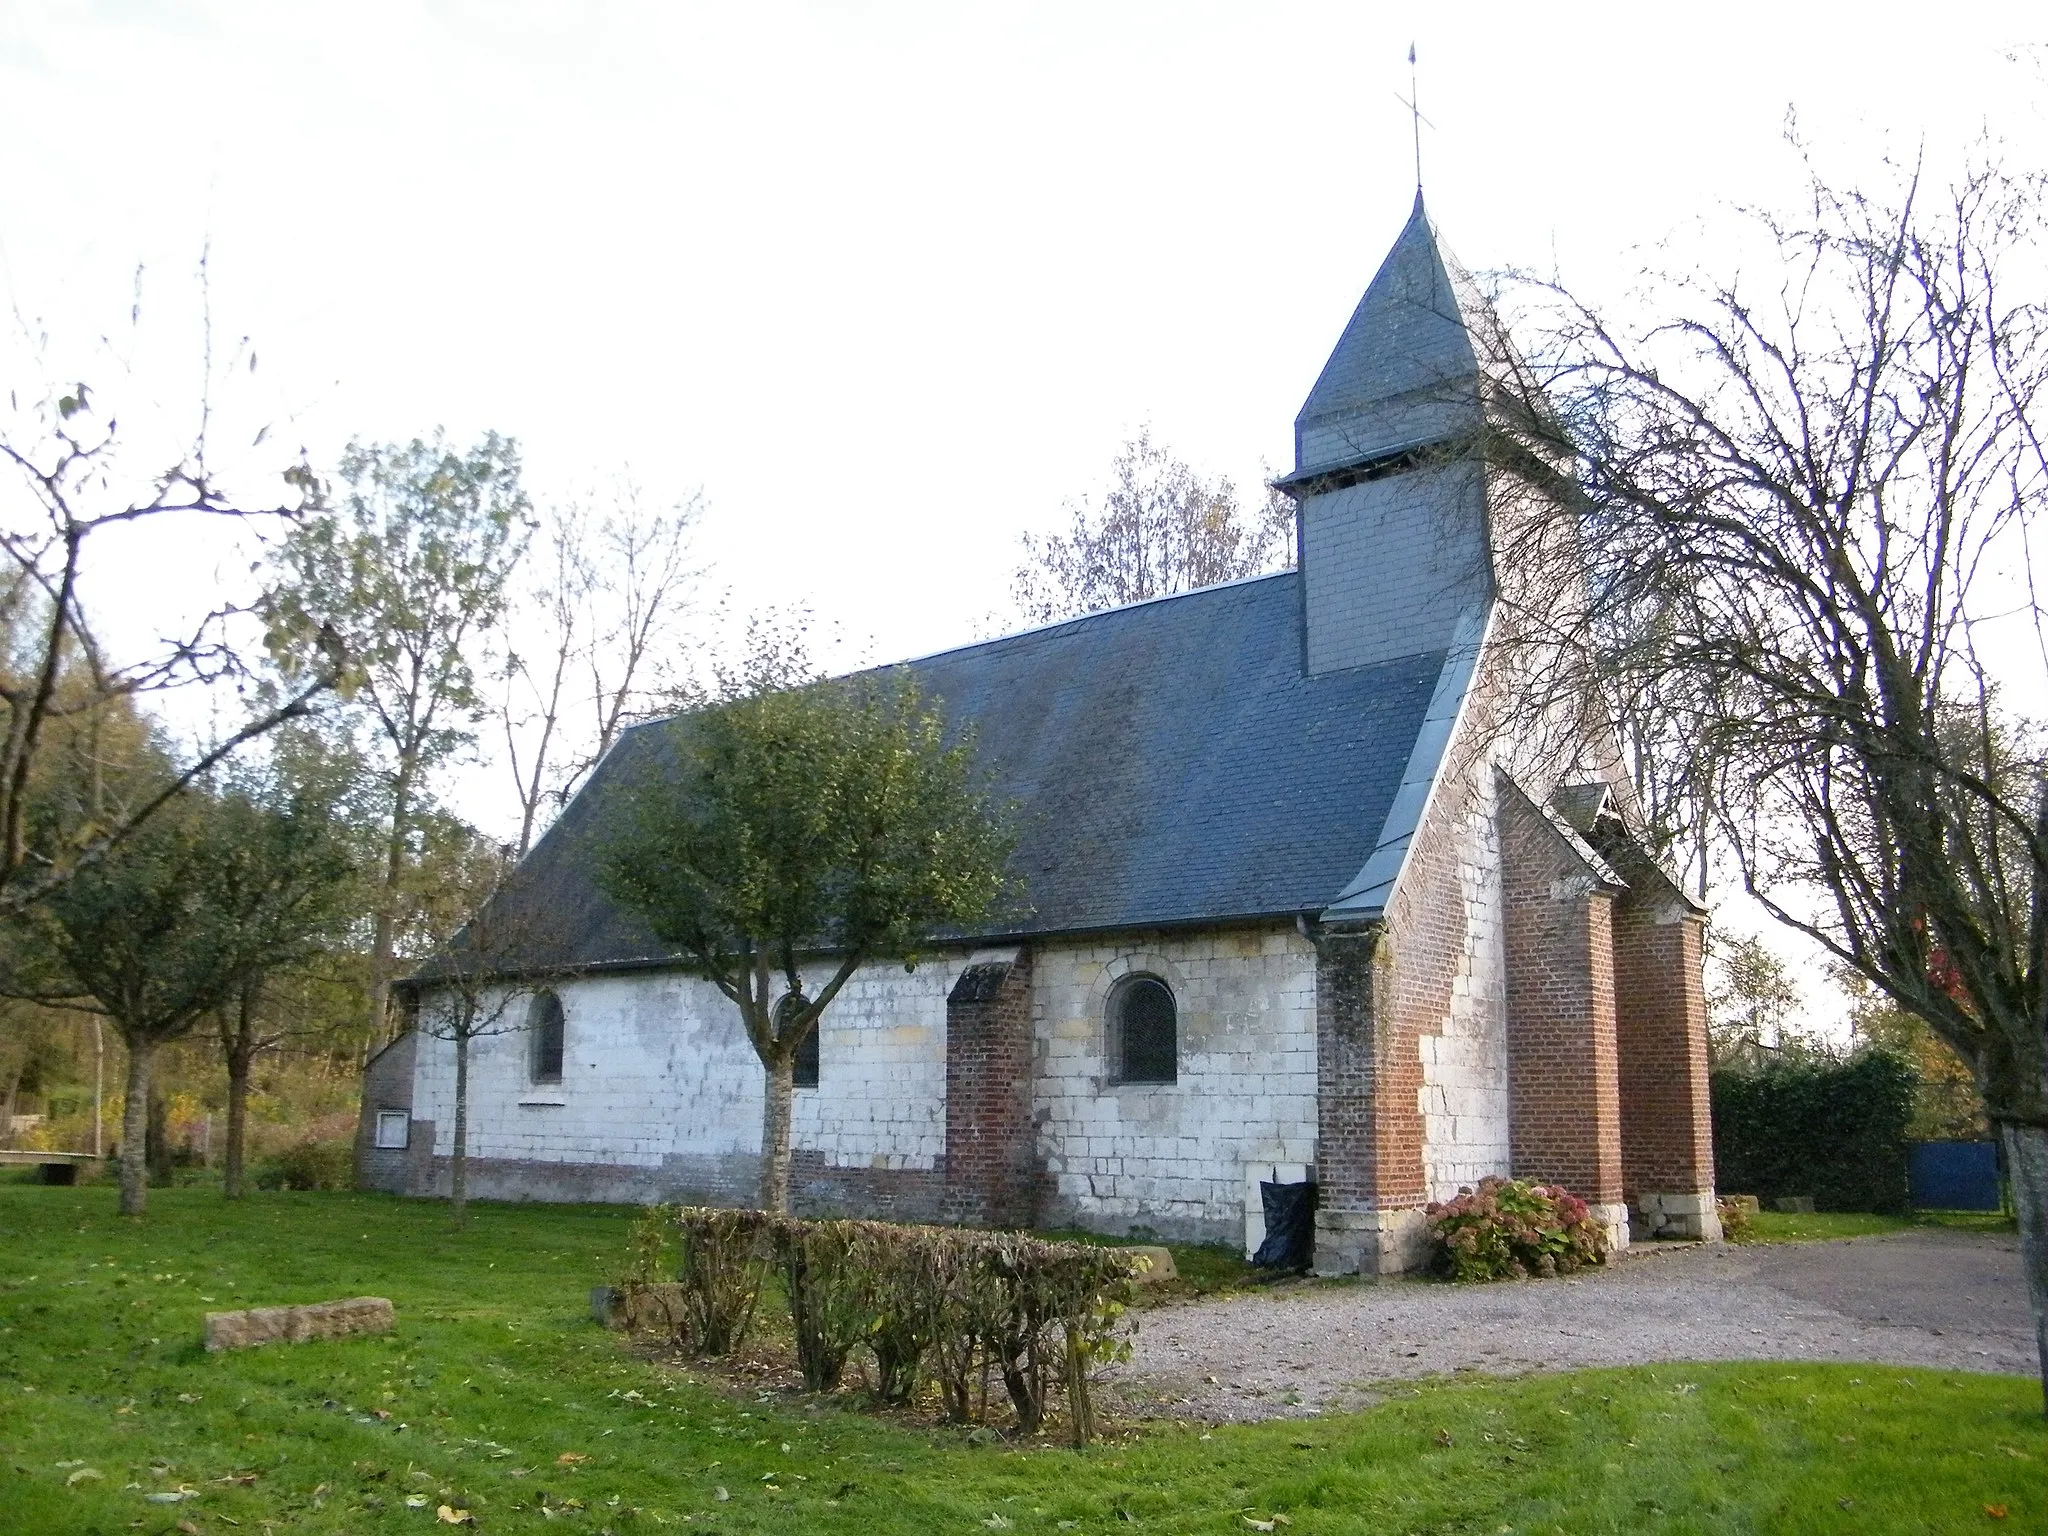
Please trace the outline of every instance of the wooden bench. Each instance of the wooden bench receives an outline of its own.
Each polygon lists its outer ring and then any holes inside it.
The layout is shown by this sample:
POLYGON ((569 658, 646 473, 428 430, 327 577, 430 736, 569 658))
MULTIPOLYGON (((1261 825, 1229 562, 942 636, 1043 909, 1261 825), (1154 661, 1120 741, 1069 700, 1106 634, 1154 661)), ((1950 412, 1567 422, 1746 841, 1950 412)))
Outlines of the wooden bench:
POLYGON ((69 1186, 75 1184, 80 1167, 92 1167, 103 1160, 91 1154, 30 1150, 0 1149, 0 1166, 37 1166, 40 1170, 39 1182, 46 1185, 69 1186))

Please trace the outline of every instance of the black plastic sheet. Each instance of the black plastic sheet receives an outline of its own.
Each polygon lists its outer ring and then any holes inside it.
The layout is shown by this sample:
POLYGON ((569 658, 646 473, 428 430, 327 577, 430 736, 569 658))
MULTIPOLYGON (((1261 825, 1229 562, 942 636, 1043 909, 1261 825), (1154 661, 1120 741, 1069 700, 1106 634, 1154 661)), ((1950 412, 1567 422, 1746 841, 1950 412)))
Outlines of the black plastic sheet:
POLYGON ((1262 1181, 1260 1187, 1265 1223, 1265 1238, 1251 1261, 1255 1266, 1283 1271, 1306 1271, 1313 1261, 1316 1185, 1309 1182, 1282 1184, 1262 1181))

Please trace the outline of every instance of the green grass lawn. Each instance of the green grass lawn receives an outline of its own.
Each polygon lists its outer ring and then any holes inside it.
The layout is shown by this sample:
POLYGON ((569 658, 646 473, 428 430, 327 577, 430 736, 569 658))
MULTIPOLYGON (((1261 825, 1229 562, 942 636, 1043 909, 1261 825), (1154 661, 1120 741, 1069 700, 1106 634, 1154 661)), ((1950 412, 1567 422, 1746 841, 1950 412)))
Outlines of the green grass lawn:
POLYGON ((1827 1212, 1799 1214, 1764 1211, 1754 1216, 1749 1230, 1734 1240, 1743 1244, 1818 1241, 1892 1233, 1923 1226, 1978 1233, 2009 1233, 2017 1230, 2013 1218, 1997 1212, 1916 1212, 1909 1216, 1827 1212))
POLYGON ((586 1293, 623 1247, 631 1212, 615 1209, 484 1205, 458 1234, 439 1206, 364 1195, 262 1194, 230 1209, 209 1190, 156 1191, 144 1223, 117 1218, 110 1187, 60 1189, 0 1183, 0 1530, 15 1533, 432 1532, 443 1503, 490 1531, 951 1532, 1237 1533, 1284 1515, 1287 1536, 1348 1532, 1900 1531, 2035 1530, 2048 1526, 2048 1452, 2038 1383, 2016 1378, 1864 1367, 1686 1366, 1406 1385, 1365 1414, 1239 1428, 1157 1425, 1085 1452, 989 1444, 762 1392, 720 1393, 645 1359, 587 1320, 586 1293), (290 1345, 210 1357, 199 1348, 202 1313, 212 1308, 362 1294, 390 1296, 400 1321, 391 1337, 290 1345))

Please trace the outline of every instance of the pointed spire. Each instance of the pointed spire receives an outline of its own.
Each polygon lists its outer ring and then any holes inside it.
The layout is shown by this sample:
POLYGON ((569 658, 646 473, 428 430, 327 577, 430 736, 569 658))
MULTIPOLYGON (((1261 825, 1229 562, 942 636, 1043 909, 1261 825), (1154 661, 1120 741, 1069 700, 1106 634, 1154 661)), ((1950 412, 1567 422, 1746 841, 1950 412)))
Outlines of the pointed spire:
POLYGON ((1453 435, 1476 420, 1482 357, 1499 347, 1500 326, 1467 271, 1441 242, 1418 187, 1411 216, 1365 293, 1298 416, 1296 426, 1297 463, 1289 482, 1323 474, 1453 435))

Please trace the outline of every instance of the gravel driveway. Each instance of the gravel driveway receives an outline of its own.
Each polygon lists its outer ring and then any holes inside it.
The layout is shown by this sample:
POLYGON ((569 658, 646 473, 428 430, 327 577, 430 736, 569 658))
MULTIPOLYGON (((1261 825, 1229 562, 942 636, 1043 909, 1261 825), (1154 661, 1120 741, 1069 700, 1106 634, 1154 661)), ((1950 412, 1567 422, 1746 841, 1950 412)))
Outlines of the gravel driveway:
POLYGON ((1133 1360, 1117 1373, 1115 1393, 1137 1411, 1216 1420, 1294 1416, 1358 1406, 1376 1381, 1469 1370, 1501 1374, 1661 1361, 1771 1359, 1867 1362, 2034 1375, 2037 1365, 2017 1240, 1922 1229, 1883 1237, 1798 1244, 1637 1249, 1607 1269, 1570 1279, 1459 1286, 1419 1281, 1295 1285, 1228 1300, 1167 1307, 1141 1313, 1133 1360))

